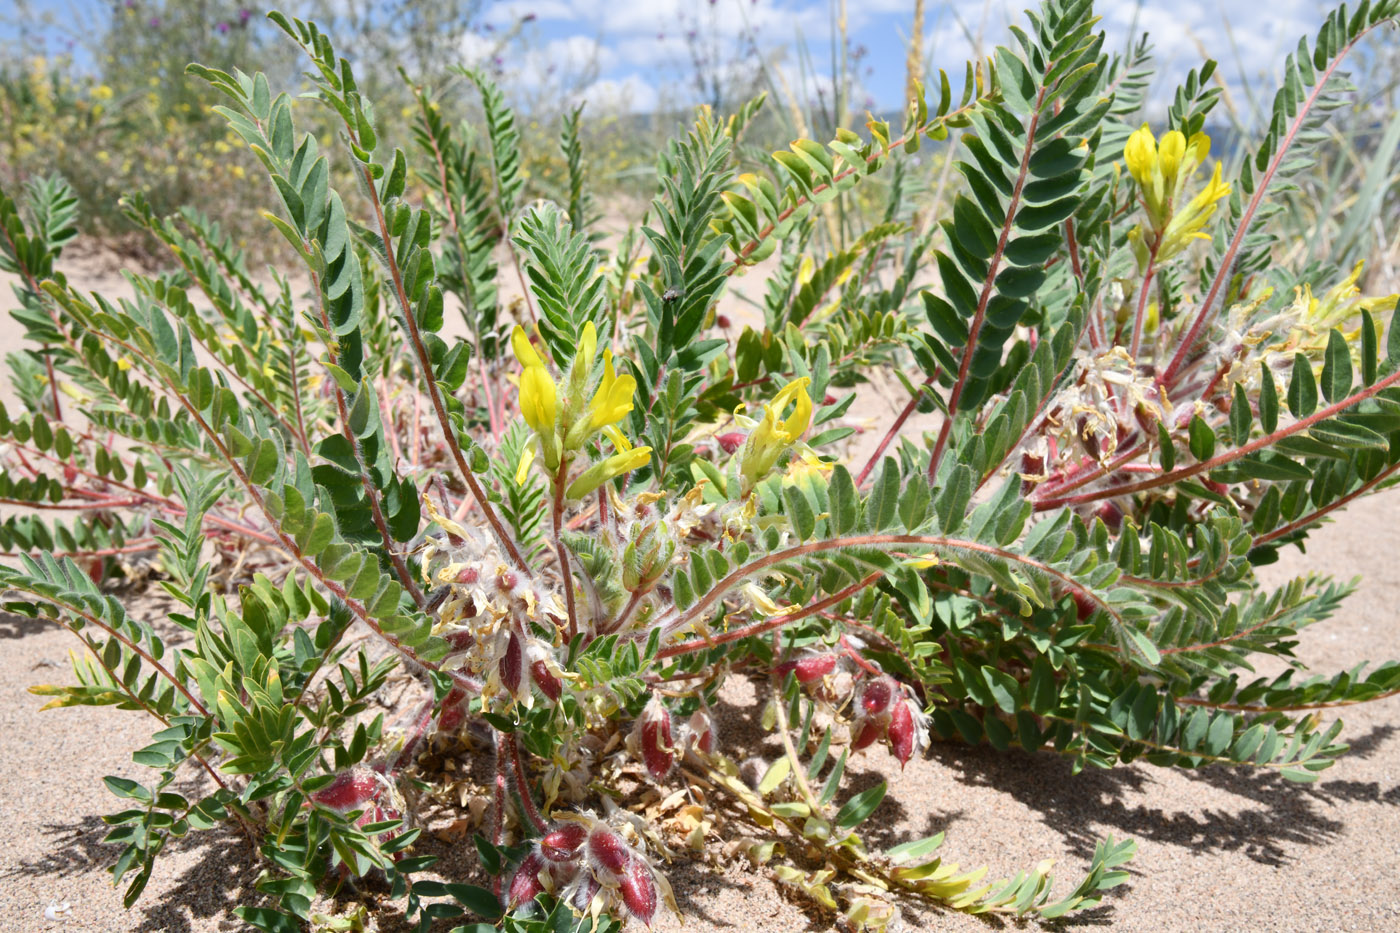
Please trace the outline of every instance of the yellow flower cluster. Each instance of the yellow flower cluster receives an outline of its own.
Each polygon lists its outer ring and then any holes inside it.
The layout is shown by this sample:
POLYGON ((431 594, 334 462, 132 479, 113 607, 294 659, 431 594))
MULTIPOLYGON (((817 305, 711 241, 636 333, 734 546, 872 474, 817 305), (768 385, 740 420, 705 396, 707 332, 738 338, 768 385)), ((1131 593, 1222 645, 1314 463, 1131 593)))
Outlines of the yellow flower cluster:
POLYGON ((1170 130, 1157 139, 1145 124, 1130 136, 1124 151, 1124 159, 1129 173, 1137 183, 1148 220, 1130 231, 1130 238, 1141 266, 1145 268, 1153 258, 1161 263, 1180 253, 1195 239, 1210 239, 1202 229, 1214 213, 1217 202, 1230 194, 1230 186, 1221 181, 1221 165, 1217 162, 1208 183, 1183 205, 1182 200, 1191 177, 1207 158, 1210 150, 1210 138, 1204 133, 1196 133, 1189 140, 1180 131, 1170 130))
MULTIPOLYGON (((610 349, 603 349, 603 371, 591 395, 586 391, 594 367, 597 351, 597 334, 595 324, 587 322, 580 337, 579 347, 570 367, 567 398, 561 403, 559 389, 523 328, 517 325, 512 334, 512 350, 523 367, 519 378, 519 406, 523 417, 536 436, 539 453, 550 482, 563 482, 572 457, 600 430, 607 436, 616 452, 586 468, 565 490, 566 498, 583 498, 610 479, 645 465, 650 459, 651 447, 635 447, 615 425, 631 412, 637 383, 630 374, 617 375, 610 349)), ((516 472, 517 483, 523 481, 536 455, 535 448, 527 447, 516 472)))

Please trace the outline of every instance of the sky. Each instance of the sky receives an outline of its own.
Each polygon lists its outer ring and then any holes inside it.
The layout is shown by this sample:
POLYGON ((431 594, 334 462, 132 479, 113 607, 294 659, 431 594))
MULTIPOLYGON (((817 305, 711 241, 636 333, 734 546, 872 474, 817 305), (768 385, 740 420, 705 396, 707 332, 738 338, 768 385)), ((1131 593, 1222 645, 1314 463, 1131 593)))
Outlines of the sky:
MULTIPOLYGON (((754 67, 759 58, 780 62, 782 77, 800 97, 829 94, 836 0, 483 0, 476 28, 461 37, 460 50, 465 64, 489 64, 497 60, 514 92, 521 96, 561 94, 602 107, 640 112, 697 102, 695 55, 707 60, 706 70, 722 74, 754 67), (500 40, 524 19, 514 43, 502 50, 500 40)), ((1210 0, 1101 0, 1098 6, 1110 51, 1123 50, 1131 35, 1145 31, 1152 36, 1159 73, 1175 82, 1206 56, 1215 58, 1241 109, 1248 113, 1250 90, 1264 107, 1271 98, 1284 54, 1305 34, 1313 36, 1331 4, 1316 0, 1210 0)), ((912 25, 913 0, 847 0, 852 68, 861 85, 852 106, 887 113, 901 108, 907 41, 912 25)), ((1007 24, 1019 21, 1027 0, 927 0, 924 55, 933 68, 945 68, 956 85, 979 36, 991 47, 1008 38, 1007 24)), ((106 0, 27 0, 32 10, 59 12, 86 4, 98 10, 106 0)), ((1172 89, 1164 80, 1155 98, 1162 104, 1172 89)), ((268 0, 249 0, 249 6, 258 9, 268 0)), ((0 40, 6 31, 0 16, 0 40)))
MULTIPOLYGON (((826 81, 809 75, 804 83, 797 46, 805 44, 816 72, 829 76, 836 0, 489 0, 482 15, 482 30, 463 39, 464 57, 483 60, 494 45, 493 37, 527 14, 535 18, 524 27, 533 40, 530 54, 512 59, 524 84, 547 85, 552 78, 585 79, 581 97, 645 112, 683 91, 694 70, 690 37, 718 37, 716 58, 727 68, 753 58, 742 37, 752 34, 759 49, 780 50, 787 81, 811 95, 826 81)), ((1260 0, 1118 0, 1097 5, 1110 50, 1122 50, 1133 33, 1150 32, 1162 74, 1178 79, 1208 56, 1220 62, 1221 72, 1247 107, 1242 74, 1265 105, 1271 98, 1282 59, 1302 35, 1314 35, 1330 5, 1316 0, 1271 0, 1262 16, 1260 0)), ((848 30, 865 99, 852 102, 879 110, 898 109, 903 91, 907 39, 912 27, 912 0, 848 0, 848 30)), ((945 68, 956 83, 979 35, 991 46, 1008 37, 1006 26, 1019 20, 1026 0, 928 0, 923 51, 934 68, 945 68)))

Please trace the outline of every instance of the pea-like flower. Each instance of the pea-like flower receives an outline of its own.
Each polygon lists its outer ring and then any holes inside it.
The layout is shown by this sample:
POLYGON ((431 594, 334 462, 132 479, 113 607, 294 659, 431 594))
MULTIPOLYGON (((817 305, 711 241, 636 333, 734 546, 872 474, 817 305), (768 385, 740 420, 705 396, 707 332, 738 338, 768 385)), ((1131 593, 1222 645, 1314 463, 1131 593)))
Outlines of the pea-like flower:
POLYGON ((811 379, 802 377, 786 385, 775 397, 771 405, 764 405, 764 415, 750 433, 741 452, 740 471, 746 487, 751 488, 773 467, 781 455, 800 439, 810 425, 814 407, 807 391, 811 379), (793 407, 791 414, 781 417, 790 403, 793 407))
POLYGON ((598 429, 615 424, 628 414, 634 407, 633 399, 636 389, 636 380, 629 374, 618 376, 615 372, 610 348, 604 350, 604 374, 589 404, 589 423, 591 428, 598 429))
POLYGON ((1124 151, 1124 160, 1129 173, 1138 185, 1148 217, 1147 223, 1130 231, 1131 242, 1140 264, 1145 267, 1151 254, 1160 262, 1179 254, 1195 239, 1210 238, 1201 230, 1214 213, 1216 203, 1230 194, 1230 186, 1221 181, 1221 169, 1218 162, 1207 185, 1183 204, 1187 183, 1210 154, 1210 138, 1199 132, 1188 138, 1178 130, 1171 130, 1156 139, 1145 124, 1130 136, 1124 151))

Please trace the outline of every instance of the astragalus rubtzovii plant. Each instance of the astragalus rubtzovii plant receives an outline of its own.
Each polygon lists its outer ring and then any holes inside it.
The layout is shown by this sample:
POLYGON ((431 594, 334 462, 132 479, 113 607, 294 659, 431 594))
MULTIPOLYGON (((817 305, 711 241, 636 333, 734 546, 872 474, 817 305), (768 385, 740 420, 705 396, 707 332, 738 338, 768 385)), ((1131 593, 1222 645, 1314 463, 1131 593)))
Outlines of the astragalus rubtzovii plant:
POLYGON ((36 688, 59 706, 110 704, 148 713, 161 728, 135 756, 152 781, 107 780, 130 807, 108 817, 131 903, 169 839, 231 821, 258 846, 264 900, 238 912, 260 930, 299 930, 324 884, 379 885, 413 919, 473 916, 524 931, 650 921, 670 898, 663 863, 718 840, 854 928, 883 927, 905 903, 1049 917, 1092 904, 1122 879, 1134 844, 1104 840, 1077 886, 1054 895, 1044 866, 992 885, 939 861, 940 836, 880 849, 859 835, 886 788, 842 794, 849 754, 882 742, 910 769, 932 737, 1046 749, 1101 768, 1139 757, 1160 765, 1239 764, 1310 781, 1345 749, 1319 711, 1400 692, 1396 664, 1324 678, 1242 676, 1258 654, 1288 660, 1299 629, 1334 612, 1348 588, 1312 577, 1263 593, 1252 571, 1351 500, 1391 484, 1400 466, 1400 326, 1382 326, 1390 301, 1359 298, 1357 270, 1277 263, 1281 193, 1349 88, 1338 71, 1349 49, 1397 13, 1396 1, 1338 11, 1287 60, 1272 119, 1227 180, 1202 129, 1216 97, 1209 63, 1189 76, 1161 126, 1141 125, 1148 47, 1110 59, 1088 3, 1048 3, 967 78, 964 93, 911 100, 902 130, 879 122, 765 156, 740 141, 762 100, 725 119, 706 111, 658 157, 659 191, 644 220, 604 252, 595 233, 576 113, 560 133, 571 181, 558 203, 524 203, 514 115, 485 75, 462 73, 486 114, 480 129, 447 121, 444 100, 423 88, 413 157, 376 137, 372 106, 314 25, 272 17, 311 57, 312 101, 272 93, 264 76, 191 69, 229 97, 222 114, 267 168, 268 220, 300 264, 259 277, 197 211, 161 218, 132 198, 127 213, 171 249, 169 274, 128 276, 129 297, 83 294, 54 269, 76 209, 62 181, 38 183, 0 213, 30 349, 9 357, 26 415, 4 415, 4 500, 25 510, 4 523, 6 608, 55 620, 83 640, 74 685, 36 688), (711 717, 728 674, 754 680, 783 754, 747 769, 711 717), (841 463, 853 401, 877 369, 900 375, 911 397, 867 462, 841 463), (423 824, 446 814, 460 842, 472 836, 493 890, 429 877, 423 824), (118 576, 148 576, 174 601, 160 635, 103 585, 118 576), (952 202, 940 205, 904 156, 930 138, 955 162, 952 202), (334 152, 295 131, 294 111, 323 103, 344 122, 334 152), (716 306, 741 272, 767 280, 741 332, 716 306), (204 799, 188 800, 172 783, 190 761, 211 780, 204 799), (926 437, 902 431, 916 409, 943 414, 926 437), (361 184, 342 199, 328 179, 350 175, 361 184), (499 282, 520 283, 526 294, 506 303, 499 282))

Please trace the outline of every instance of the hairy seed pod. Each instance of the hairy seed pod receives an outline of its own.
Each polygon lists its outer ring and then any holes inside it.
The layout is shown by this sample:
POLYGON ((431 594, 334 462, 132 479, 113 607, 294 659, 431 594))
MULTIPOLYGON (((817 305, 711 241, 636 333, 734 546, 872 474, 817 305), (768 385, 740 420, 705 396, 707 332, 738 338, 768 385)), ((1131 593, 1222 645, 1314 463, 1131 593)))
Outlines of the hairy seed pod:
POLYGON ((725 454, 733 454, 745 441, 746 435, 740 432, 731 432, 718 435, 714 438, 725 454))
POLYGON ((653 697, 644 709, 641 717, 639 735, 642 758, 648 772, 654 780, 660 781, 669 773, 674 763, 675 755, 671 714, 658 698, 653 697))
POLYGON ((438 720, 438 730, 444 732, 455 732, 466 717, 465 701, 467 697, 466 691, 460 687, 453 687, 444 699, 441 708, 438 720))
POLYGON ((866 748, 878 741, 886 732, 887 724, 881 720, 871 719, 860 722, 851 745, 852 749, 859 750, 866 748))
POLYGON ((532 852, 525 857, 511 879, 507 889, 506 904, 508 910, 512 910, 522 904, 530 903, 536 896, 544 891, 544 887, 540 880, 539 875, 545 868, 544 860, 536 853, 532 852))
POLYGON ((513 629, 509 634, 505 651, 499 663, 500 680, 503 686, 514 696, 519 695, 523 677, 524 659, 524 653, 517 633, 513 629))
POLYGON ((553 702, 558 702, 562 692, 562 681, 552 673, 544 660, 537 660, 532 663, 530 667, 531 676, 534 682, 546 696, 553 702))
POLYGON ((722 329, 727 329, 732 326, 730 318, 726 315, 721 313, 716 315, 716 319, 715 323, 722 329))
POLYGON ((587 849, 590 859, 596 870, 600 870, 611 878, 622 875, 631 856, 630 849, 619 835, 609 829, 600 826, 589 835, 587 849))
POLYGON ((581 823, 563 822, 558 824, 543 836, 540 842, 540 851, 544 858, 553 862, 565 862, 577 859, 581 848, 587 837, 587 830, 581 823))
POLYGON ((588 913, 591 903, 601 889, 600 883, 590 876, 584 875, 574 886, 568 899, 570 906, 580 914, 588 913))
POLYGON ((808 656, 798 659, 795 663, 794 670, 795 676, 799 683, 809 684, 820 679, 833 671, 837 663, 837 658, 835 654, 828 653, 808 656))
POLYGON ((632 915, 650 927, 656 911, 658 901, 657 888, 650 869, 640 858, 633 856, 629 860, 619 881, 619 889, 625 906, 632 915))
POLYGON ((858 707, 861 715, 870 717, 879 716, 886 713, 896 693, 896 685, 892 678, 885 676, 881 676, 868 681, 862 686, 858 699, 858 707))
POLYGON ((365 804, 376 801, 384 788, 372 772, 362 769, 356 769, 340 772, 332 783, 310 795, 312 801, 329 809, 342 813, 363 808, 365 804))
POLYGON ((696 749, 705 754, 713 754, 716 745, 714 719, 704 708, 695 710, 687 723, 691 742, 696 749))
POLYGON ((916 742, 914 718, 909 700, 901 698, 895 705, 887 732, 894 755, 900 761, 902 770, 912 757, 916 742))

